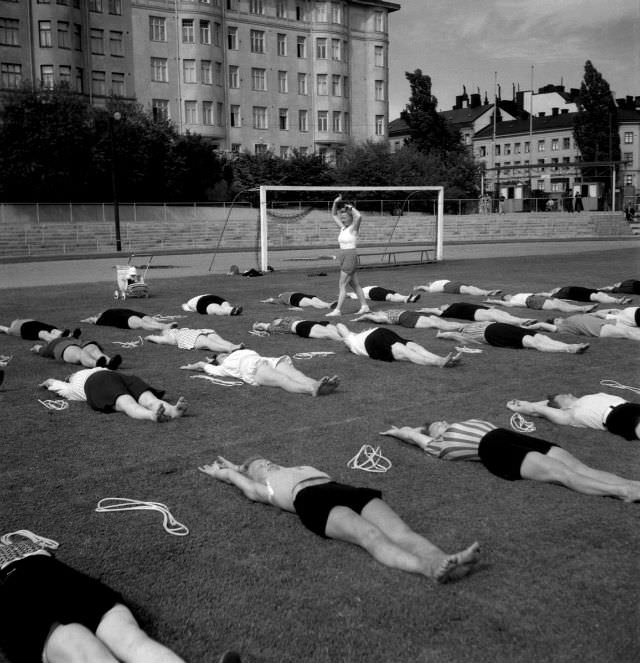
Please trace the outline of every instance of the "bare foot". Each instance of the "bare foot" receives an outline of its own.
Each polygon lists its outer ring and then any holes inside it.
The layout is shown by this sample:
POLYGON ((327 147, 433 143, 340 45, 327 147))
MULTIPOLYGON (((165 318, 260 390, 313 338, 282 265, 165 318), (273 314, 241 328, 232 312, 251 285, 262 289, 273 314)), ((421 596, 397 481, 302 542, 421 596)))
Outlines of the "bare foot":
POLYGON ((465 550, 454 554, 446 556, 434 573, 432 577, 439 583, 444 583, 458 579, 471 572, 479 560, 479 544, 476 542, 465 550))
POLYGON ((371 312, 370 308, 367 306, 362 306, 356 313, 357 315, 361 315, 366 314, 371 312))
POLYGON ((326 314, 325 313, 325 317, 339 317, 342 315, 340 310, 337 308, 326 314))
POLYGON ((188 403, 184 397, 180 396, 177 401, 175 405, 176 417, 180 417, 184 415, 188 407, 188 403))
POLYGON ((568 353, 579 354, 583 354, 591 345, 587 343, 583 343, 581 344, 570 344, 567 351, 568 353))
POLYGON ((328 381, 329 384, 333 384, 337 387, 340 383, 340 377, 337 375, 333 375, 335 376, 330 377, 328 381))
POLYGON ((159 423, 163 423, 169 421, 170 417, 166 414, 165 409, 164 403, 161 402, 153 413, 153 420, 159 423))
POLYGON ((449 353, 444 359, 443 364, 442 362, 442 367, 452 367, 460 363, 462 356, 462 351, 458 351, 454 353, 453 352, 449 353))
POLYGON ((496 289, 494 290, 490 290, 488 291, 486 296, 495 296, 501 293, 503 291, 500 289, 496 289))
POLYGON ((337 384, 330 382, 330 378, 328 376, 324 376, 319 382, 313 394, 315 396, 326 395, 332 393, 337 388, 337 384))

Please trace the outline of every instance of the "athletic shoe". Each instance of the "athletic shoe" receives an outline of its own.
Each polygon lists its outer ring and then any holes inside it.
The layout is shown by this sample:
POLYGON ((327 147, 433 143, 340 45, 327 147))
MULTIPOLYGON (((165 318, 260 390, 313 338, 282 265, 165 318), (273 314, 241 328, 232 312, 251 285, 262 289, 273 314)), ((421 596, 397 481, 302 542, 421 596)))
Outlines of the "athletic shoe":
POLYGON ((4 380, 5 374, 5 373, 4 369, 0 369, 0 384, 1 386, 4 380))
POLYGON ((122 359, 121 355, 117 354, 116 353, 109 361, 106 365, 107 368, 111 370, 117 370, 121 364, 122 363, 122 359))
POLYGON ((69 337, 71 332, 70 331, 69 329, 64 329, 61 334, 60 337, 60 338, 64 338, 69 337))
POLYGON ((80 336, 82 332, 83 331, 79 328, 77 328, 73 330, 72 336, 74 339, 78 339, 80 336))
POLYGON ((104 356, 100 356, 96 361, 96 367, 106 367, 107 365, 107 358, 104 356))
POLYGON ((243 309, 242 306, 236 306, 231 309, 230 315, 232 316, 236 316, 241 314, 243 309))
POLYGON ((218 660, 218 663, 241 663, 240 655, 236 652, 232 651, 225 651, 218 660))
POLYGON ((409 303, 413 303, 418 301, 421 297, 421 295, 419 294, 411 294, 408 298, 407 302, 409 303))

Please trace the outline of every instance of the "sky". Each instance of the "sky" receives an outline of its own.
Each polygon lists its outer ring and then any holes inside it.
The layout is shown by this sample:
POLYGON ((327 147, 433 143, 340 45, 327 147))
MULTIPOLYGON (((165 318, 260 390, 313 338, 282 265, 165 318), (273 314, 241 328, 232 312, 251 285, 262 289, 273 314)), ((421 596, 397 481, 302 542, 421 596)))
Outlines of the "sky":
POLYGON ((486 91, 491 102, 496 76, 504 99, 511 99, 513 83, 522 90, 531 89, 532 65, 534 90, 548 84, 564 84, 566 88, 579 88, 584 74, 584 63, 589 59, 608 82, 616 97, 640 95, 640 0, 392 0, 402 7, 389 15, 390 120, 397 118, 407 103, 410 92, 405 72, 420 69, 432 79, 432 93, 438 98, 438 111, 451 109, 464 84, 469 94, 480 90, 483 99, 486 91))

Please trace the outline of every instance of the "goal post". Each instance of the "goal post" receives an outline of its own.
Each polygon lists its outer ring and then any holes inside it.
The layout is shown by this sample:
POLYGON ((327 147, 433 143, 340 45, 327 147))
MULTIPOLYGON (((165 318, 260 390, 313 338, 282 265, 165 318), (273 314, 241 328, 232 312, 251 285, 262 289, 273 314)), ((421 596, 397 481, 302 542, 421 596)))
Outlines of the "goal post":
MULTIPOLYGON (((408 216, 413 214, 429 226, 429 241, 433 247, 435 261, 443 260, 444 186, 385 186, 381 187, 345 186, 302 186, 260 185, 259 190, 259 233, 260 269, 265 272, 269 264, 270 243, 275 248, 273 233, 270 229, 270 220, 286 221, 291 218, 295 223, 304 224, 305 217, 320 217, 326 227, 316 233, 313 239, 320 246, 337 246, 337 234, 328 213, 330 202, 339 194, 351 194, 356 202, 361 201, 364 194, 378 197, 362 203, 374 208, 379 202, 380 214, 373 212, 373 216, 379 219, 375 241, 371 240, 370 246, 376 245, 387 250, 391 241, 400 241, 394 234, 404 214, 409 210, 408 216), (290 217, 283 213, 287 203, 282 200, 288 194, 299 197, 293 204, 298 206, 290 217), (421 216, 410 211, 412 204, 422 210, 421 216), (421 194, 425 199, 420 206, 416 201, 421 194), (325 208, 318 209, 319 199, 325 208), (302 203, 310 207, 302 211, 302 203), (319 198, 319 194, 327 194, 324 199, 319 198), (271 198, 272 191, 278 194, 271 198), (331 235, 326 234, 331 226, 331 235), (396 206, 389 212, 389 206, 396 206)), ((295 243, 313 247, 309 235, 302 232, 295 243)), ((364 209, 365 222, 360 230, 361 240, 367 235, 367 219, 368 211, 364 209)), ((419 247, 422 238, 406 239, 406 245, 419 247)), ((306 222, 317 226, 321 223, 318 218, 314 218, 306 222)), ((288 248, 284 242, 278 248, 288 248)))

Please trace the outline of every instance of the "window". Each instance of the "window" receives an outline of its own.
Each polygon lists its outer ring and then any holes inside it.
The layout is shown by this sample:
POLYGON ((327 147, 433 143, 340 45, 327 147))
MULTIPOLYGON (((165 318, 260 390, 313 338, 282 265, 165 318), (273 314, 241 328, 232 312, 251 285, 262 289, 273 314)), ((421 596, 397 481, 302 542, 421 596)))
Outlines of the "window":
POLYGON ((565 183, 563 182, 552 182, 550 188, 552 192, 560 193, 565 191, 565 183))
POLYGON ((195 43, 194 19, 182 19, 182 43, 195 43))
POLYGON ((151 99, 151 112, 154 120, 169 120, 169 101, 166 99, 151 99))
POLYGON ((268 129, 267 118, 267 107, 254 106, 252 110, 253 110, 253 125, 254 129, 268 129))
POLYGON ((333 132, 338 133, 342 133, 342 113, 339 111, 333 111, 332 118, 332 128, 333 132))
POLYGON ((168 77, 167 58, 151 58, 151 80, 161 82, 168 82, 168 77))
POLYGON ((374 48, 374 60, 375 66, 381 67, 385 66, 384 47, 377 44, 374 48))
POLYGON ((287 34, 277 33, 277 56, 287 56, 287 34))
POLYGON ((222 27, 220 23, 214 21, 213 32, 213 45, 217 47, 221 47, 221 41, 222 27))
POLYGON ((250 30, 250 38, 251 52, 256 53, 265 53, 264 44, 264 31, 258 30, 250 30))
POLYGON ((623 140, 624 144, 633 144, 634 140, 634 136, 633 132, 624 132, 623 140))
MULTIPOLYGON (((41 48, 47 48, 52 47, 52 34, 51 21, 39 21, 39 44, 41 48)), ((19 22, 15 21, 16 25, 19 22)))
POLYGON ((122 15, 122 0, 109 0, 108 5, 109 13, 113 15, 122 15))
POLYGON ((281 159, 287 159, 289 156, 289 147, 287 146, 280 146, 279 155, 281 159))
POLYGON ((495 156, 500 156, 501 152, 501 146, 498 144, 496 144, 495 147, 495 156))
POLYGON ((202 123, 205 125, 214 125, 213 106, 213 102, 209 101, 203 101, 202 104, 202 123))
POLYGON ((238 27, 228 27, 227 36, 227 45, 229 50, 238 50, 238 27))
POLYGON ((215 84, 219 86, 223 86, 223 66, 221 62, 215 62, 215 84))
POLYGON ((487 153, 487 151, 486 146, 483 145, 479 147, 479 156, 482 157, 486 157, 487 153))
POLYGON ((349 42, 345 41, 343 43, 343 47, 342 51, 343 55, 343 61, 347 62, 349 53, 348 47, 348 43, 349 42))
POLYGON ((634 182, 634 176, 630 174, 626 174, 624 178, 624 185, 627 186, 632 186, 634 182))
POLYGON ((210 21, 205 20, 201 20, 199 24, 200 44, 211 44, 211 26, 210 21))
POLYGON ((76 68, 76 84, 75 88, 77 93, 84 93, 84 73, 82 68, 76 68))
POLYGON ((328 22, 328 3, 325 1, 317 1, 316 4, 316 22, 328 22))
POLYGON ((264 14, 264 9, 263 0, 249 0, 249 12, 255 14, 264 14))
POLYGON ((622 159, 625 163, 627 167, 632 167, 633 165, 633 152, 626 152, 622 154, 622 159))
POLYGON ((262 143, 258 143, 254 144, 254 153, 257 155, 263 155, 267 154, 268 150, 268 146, 266 144, 262 143))
POLYGON ((298 5, 296 5, 296 20, 301 21, 306 21, 307 19, 306 12, 304 6, 298 5))
POLYGON ((323 111, 318 111, 317 116, 317 128, 318 132, 328 132, 328 111, 321 110, 323 111))
POLYGON ((120 57, 124 55, 124 48, 123 33, 120 31, 110 31, 109 38, 110 50, 110 54, 113 56, 120 57))
POLYGON ((333 96, 342 96, 342 76, 334 74, 332 77, 332 92, 331 92, 333 96))
POLYGON ((276 17, 281 18, 287 18, 287 0, 276 0, 276 17))
POLYGON ((239 67, 235 65, 229 65, 229 83, 228 81, 229 88, 239 88, 240 86, 239 67))
POLYGON ((207 60, 202 60, 200 70, 201 68, 201 80, 202 84, 211 85, 213 81, 212 80, 212 65, 211 61, 207 60))
POLYGON ((563 137, 563 146, 562 144, 563 149, 570 149, 570 139, 569 137, 565 137, 564 139, 563 137))
POLYGON ((150 40, 152 41, 167 42, 166 29, 166 21, 164 17, 150 16, 149 18, 150 40))
POLYGON ((521 144, 519 143, 514 143, 514 154, 520 154, 521 152, 521 144))
MULTIPOLYGON (((539 165, 544 165, 545 163, 545 159, 543 158, 539 159, 537 161, 538 166, 539 165)), ((544 168, 540 168, 540 170, 544 171, 544 168)))
POLYGON ((339 39, 332 39, 331 41, 332 55, 332 59, 339 62, 342 58, 342 41, 339 39))
POLYGON ((224 110, 224 106, 222 102, 218 102, 216 103, 217 113, 217 123, 219 126, 223 126, 224 110))
POLYGON ((308 123, 308 110, 298 110, 298 128, 300 132, 309 132, 308 123))
POLYGON ((185 124, 197 124, 197 102, 192 100, 186 100, 184 104, 185 116, 185 124))
POLYGON ((103 71, 92 71, 92 91, 93 95, 100 96, 105 96, 106 92, 106 73, 103 71))
POLYGON ((288 75, 287 71, 278 71, 278 92, 282 94, 288 93, 288 75))
POLYGON ((74 50, 78 51, 82 51, 82 26, 79 24, 74 24, 73 37, 73 46, 74 50))
POLYGON ((238 105, 230 105, 230 127, 240 127, 241 123, 240 106, 238 105))
POLYGON ((317 82, 316 91, 317 95, 324 96, 328 95, 327 82, 327 74, 317 74, 317 82))
POLYGON ((382 115, 376 115, 375 118, 375 135, 380 136, 384 135, 384 116, 382 115))
POLYGON ((90 32, 91 46, 91 54, 104 55, 104 30, 100 29, 92 28, 90 32))
POLYGON ((342 24, 343 21, 342 16, 342 4, 338 2, 332 2, 332 22, 336 24, 342 24))
POLYGON ((266 70, 259 68, 252 68, 251 71, 252 86, 252 90, 259 91, 266 91, 266 70))
POLYGON ((374 12, 374 30, 378 32, 384 32, 385 26, 385 16, 383 12, 374 12))
POLYGON ((240 152, 241 148, 241 144, 237 143, 232 143, 231 146, 231 152, 237 154, 240 152))
POLYGON ((539 139, 537 143, 537 151, 540 152, 544 152, 545 150, 545 140, 543 139, 539 139))
POLYGON ((528 141, 524 143, 524 153, 530 153, 530 141, 529 143, 528 141))
POLYGON ((551 150, 554 151, 558 151, 559 149, 559 139, 557 138, 553 138, 551 142, 551 150))
POLYGON ((118 96, 125 96, 125 77, 124 73, 114 72, 111 75, 111 91, 113 95, 118 96))
POLYGON ((344 75, 343 79, 342 88, 342 92, 344 97, 347 98, 349 97, 349 77, 344 75))
POLYGON ((375 83, 375 99, 379 101, 384 101, 384 81, 382 80, 376 80, 375 83))
POLYGON ((297 58, 306 58, 306 38, 302 36, 297 36, 297 58))
POLYGON ((196 72, 196 61, 192 59, 184 59, 183 62, 183 79, 184 83, 197 83, 196 72))
POLYGON ((308 95, 307 74, 305 73, 298 73, 297 77, 297 81, 298 85, 297 86, 299 95, 308 95))
POLYGON ((22 84, 22 68, 21 64, 9 63, 2 63, 0 66, 0 87, 4 89, 11 89, 20 88, 22 84))
POLYGON ((289 129, 289 116, 288 109, 282 107, 279 111, 279 129, 284 131, 289 129))
POLYGON ((316 59, 327 59, 327 38, 316 38, 316 59))
POLYGON ((99 12, 103 12, 103 0, 89 0, 89 5, 90 11, 99 12))

